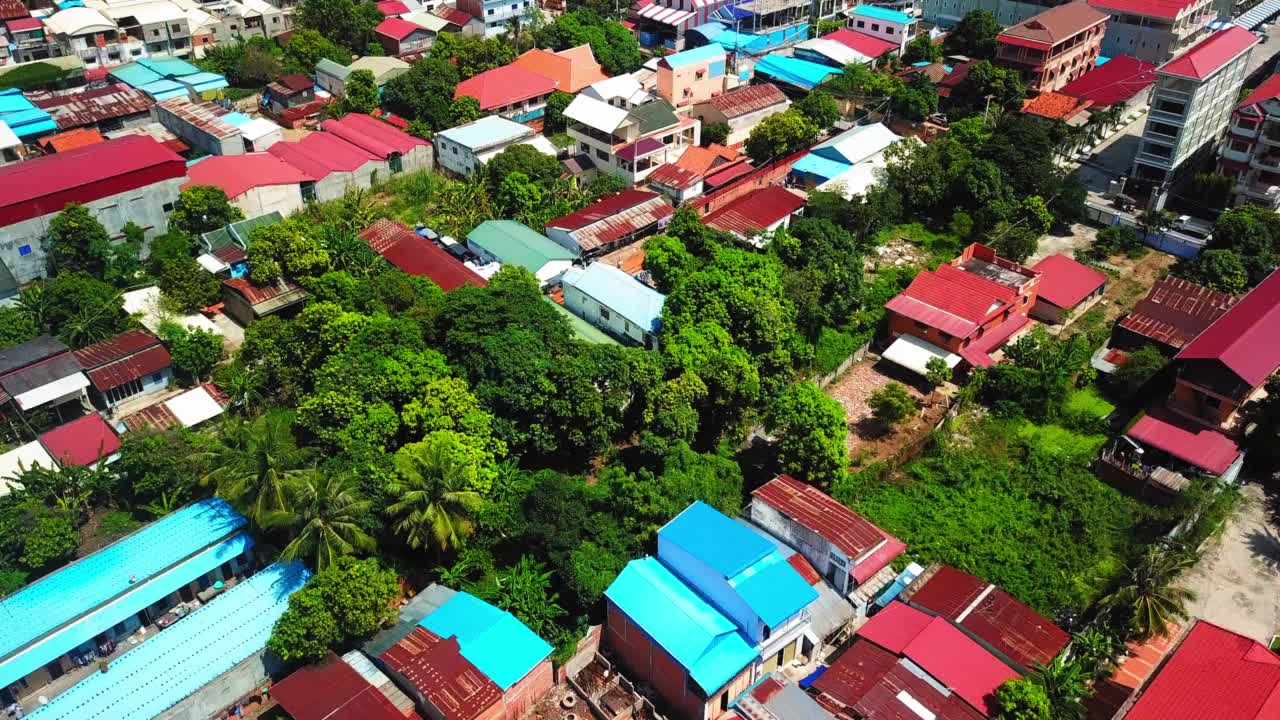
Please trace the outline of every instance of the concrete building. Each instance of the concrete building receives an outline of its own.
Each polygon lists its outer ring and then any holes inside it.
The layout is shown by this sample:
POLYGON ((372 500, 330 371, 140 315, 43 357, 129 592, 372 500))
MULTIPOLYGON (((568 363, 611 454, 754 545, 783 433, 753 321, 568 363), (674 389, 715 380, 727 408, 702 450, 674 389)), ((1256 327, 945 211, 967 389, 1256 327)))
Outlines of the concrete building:
POLYGON ((675 107, 681 109, 703 102, 729 90, 729 78, 726 72, 726 52, 720 44, 711 44, 662 57, 657 63, 657 89, 660 96, 675 107))
POLYGON ((600 172, 611 174, 622 179, 630 185, 640 182, 656 167, 677 160, 687 146, 700 144, 701 123, 698 119, 678 116, 671 105, 663 100, 654 100, 625 108, 616 106, 591 97, 584 92, 576 97, 563 113, 568 120, 567 133, 574 140, 578 152, 587 154, 600 172))
POLYGON ((532 8, 537 7, 537 3, 533 0, 457 0, 456 9, 466 13, 483 24, 483 33, 490 37, 498 35, 505 31, 508 24, 513 18, 521 17, 532 8))
POLYGON ((1254 34, 1237 26, 1231 26, 1210 36, 1190 49, 1157 69, 1157 82, 1152 95, 1152 102, 1132 171, 1132 180, 1152 191, 1151 207, 1162 208, 1172 186, 1185 178, 1184 168, 1195 167, 1193 160, 1211 151, 1227 126, 1246 76, 1249 52, 1259 39, 1254 34))
POLYGON ((312 132, 298 141, 274 143, 267 152, 300 170, 309 178, 299 188, 303 200, 324 202, 337 199, 358 190, 368 190, 376 183, 390 176, 386 161, 374 154, 327 132, 312 132))
POLYGON ((900 52, 914 36, 917 19, 913 16, 903 12, 875 5, 858 5, 848 11, 849 18, 848 27, 857 32, 894 43, 900 52))
POLYGON ((1234 199, 1235 205, 1254 204, 1280 211, 1280 73, 1269 78, 1239 104, 1232 115, 1227 134, 1219 150, 1218 174, 1235 178, 1234 199))
POLYGON ((86 69, 108 67, 130 62, 146 55, 146 45, 142 40, 122 33, 115 22, 96 9, 80 6, 58 11, 45 19, 45 25, 51 37, 56 41, 64 55, 73 55, 83 61, 86 69))
POLYGON ((173 380, 170 354, 157 338, 141 330, 132 330, 72 352, 92 385, 91 397, 95 405, 107 409, 136 396, 166 389, 173 380))
POLYGON ((389 57, 398 57, 421 54, 429 50, 438 32, 398 17, 389 17, 377 25, 374 30, 375 37, 389 57))
POLYGON ((113 21, 124 36, 144 45, 146 56, 165 55, 177 57, 189 57, 193 49, 191 30, 186 12, 175 3, 168 0, 89 0, 86 7, 95 7, 105 16, 113 21))
POLYGON ((1106 274, 1062 254, 1056 254, 1046 257, 1030 268, 1042 276, 1036 302, 1031 311, 1031 316, 1048 324, 1066 324, 1079 317, 1101 298, 1105 291, 1108 279, 1106 274))
POLYGON ((235 113, 220 105, 210 102, 194 103, 183 97, 164 101, 153 106, 151 113, 152 118, 200 154, 215 155, 240 155, 250 151, 238 126, 232 122, 230 116, 235 113))
POLYGON ((511 147, 522 144, 531 145, 547 155, 556 156, 557 150, 553 144, 528 126, 497 116, 488 116, 471 123, 441 131, 434 136, 437 161, 441 167, 460 176, 468 176, 482 169, 489 159, 511 147))
POLYGON ((454 99, 466 96, 476 99, 482 112, 497 115, 519 123, 527 123, 544 117, 547 97, 556 90, 556 81, 550 78, 513 63, 480 73, 458 84, 455 91, 454 99))
POLYGON ((1019 72, 1028 90, 1033 93, 1054 92, 1093 69, 1097 60, 1108 16, 1092 7, 1084 0, 1075 0, 1050 9, 1003 31, 997 37, 996 62, 1019 72))
POLYGON ((575 267, 565 272, 561 280, 565 306, 572 312, 615 337, 651 350, 658 348, 657 336, 661 326, 660 315, 666 297, 622 270, 598 261, 584 268, 575 267))
POLYGON ((408 71, 410 67, 408 63, 395 57, 367 56, 358 59, 345 67, 326 58, 317 62, 315 77, 318 86, 336 96, 340 97, 345 94, 345 83, 350 74, 358 70, 369 70, 374 76, 375 84, 380 88, 395 77, 408 71))
POLYGON ((186 165, 182 158, 149 137, 134 136, 112 140, 103 143, 0 167, 0 262, 20 285, 45 276, 47 262, 43 244, 51 218, 71 202, 84 204, 114 238, 120 236, 125 223, 132 222, 144 227, 148 239, 168 229, 168 214, 186 177, 186 165))
POLYGON ((770 82, 739 87, 700 103, 695 104, 691 112, 692 116, 700 119, 704 125, 711 123, 725 123, 729 128, 729 133, 724 142, 727 146, 744 142, 754 127, 767 117, 790 108, 791 103, 785 94, 770 82))
POLYGON ((233 205, 241 209, 247 218, 276 212, 287 216, 299 211, 305 206, 301 185, 314 182, 313 178, 301 169, 273 154, 263 152, 231 156, 213 156, 204 158, 190 167, 188 174, 189 182, 183 186, 209 185, 221 188, 233 205))
POLYGON ((1109 57, 1124 54, 1148 61, 1163 63, 1186 51, 1209 32, 1209 24, 1217 15, 1213 0, 1088 0, 1092 5, 1110 16, 1101 49, 1103 55, 1109 57))

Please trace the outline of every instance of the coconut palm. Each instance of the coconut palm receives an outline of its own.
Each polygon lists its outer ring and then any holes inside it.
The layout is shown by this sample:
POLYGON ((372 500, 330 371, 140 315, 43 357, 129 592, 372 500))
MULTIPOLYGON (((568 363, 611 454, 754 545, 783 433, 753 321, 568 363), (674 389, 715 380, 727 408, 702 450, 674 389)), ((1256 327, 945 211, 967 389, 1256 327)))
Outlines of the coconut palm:
POLYGON ((1037 664, 1031 679, 1043 688, 1050 704, 1050 717, 1054 720, 1079 720, 1085 716, 1085 708, 1084 703, 1089 694, 1086 674, 1078 663, 1072 662, 1063 657, 1059 657, 1044 665, 1037 664))
POLYGON ((1130 626, 1139 640, 1167 634, 1173 622, 1189 617, 1185 605, 1196 597, 1192 590, 1176 585, 1179 576, 1194 565, 1195 557, 1177 544, 1163 543, 1149 548, 1138 560, 1127 569, 1125 583, 1103 600, 1109 609, 1131 613, 1130 626))
POLYGON ((1110 674, 1116 668, 1116 660, 1124 650, 1124 643, 1118 638, 1100 627, 1093 627, 1074 634, 1071 645, 1073 659, 1079 663, 1096 678, 1110 674))
POLYGON ((54 301, 41 283, 35 283, 23 290, 18 299, 16 307, 18 312, 43 332, 49 327, 49 318, 53 310, 54 301))
POLYGON ((252 414, 253 410, 263 399, 262 389, 263 385, 262 373, 257 370, 238 365, 219 381, 220 388, 231 400, 233 405, 239 407, 246 414, 252 414))
POLYGON ((386 508, 389 514, 398 519, 395 529, 412 549, 433 546, 441 552, 458 548, 475 531, 472 516, 481 501, 480 494, 471 489, 476 468, 459 451, 456 439, 444 433, 435 433, 422 442, 406 445, 396 453, 394 460, 397 477, 388 488, 399 500, 386 508))
POLYGON ((359 497, 348 475, 328 474, 312 470, 300 474, 288 489, 292 508, 290 522, 294 536, 280 555, 285 560, 301 559, 309 561, 317 572, 323 570, 336 562, 339 557, 373 551, 377 543, 359 526, 359 519, 370 509, 370 502, 359 497))
POLYGON ((258 526, 264 528, 276 526, 288 520, 289 503, 288 486, 302 471, 308 453, 298 447, 292 433, 292 414, 285 412, 272 412, 251 422, 229 418, 207 455, 213 470, 202 478, 203 483, 215 485, 219 496, 228 500, 258 526))

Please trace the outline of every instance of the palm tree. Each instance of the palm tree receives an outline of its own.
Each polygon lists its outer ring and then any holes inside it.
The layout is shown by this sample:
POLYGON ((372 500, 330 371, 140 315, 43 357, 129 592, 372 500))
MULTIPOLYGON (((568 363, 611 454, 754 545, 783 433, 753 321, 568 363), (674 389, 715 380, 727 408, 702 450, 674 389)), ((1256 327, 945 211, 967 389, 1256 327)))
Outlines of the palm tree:
POLYGON ((203 477, 201 482, 214 484, 218 495, 226 499, 262 529, 275 526, 289 521, 289 485, 299 474, 308 454, 298 447, 292 433, 292 416, 285 412, 274 412, 250 422, 229 418, 209 454, 210 465, 217 468, 203 477))
POLYGON ((399 520, 395 527, 412 549, 434 546, 441 552, 458 548, 474 532, 474 523, 471 516, 479 506, 481 495, 470 488, 476 469, 459 454, 456 442, 443 435, 408 445, 397 452, 394 459, 398 478, 390 484, 389 490, 400 499, 387 508, 388 513, 399 520))
POLYGON ((41 283, 34 283, 21 293, 17 302, 17 308, 20 314, 32 322, 41 332, 45 332, 49 325, 49 317, 53 308, 53 300, 41 283))
POLYGON ((280 554, 283 560, 305 559, 310 561, 316 571, 321 571, 333 564, 340 557, 357 553, 368 553, 374 550, 376 543, 359 525, 359 519, 370 509, 370 503, 360 498, 354 489, 349 476, 336 474, 327 474, 312 470, 301 474, 290 487, 290 499, 293 507, 291 524, 297 533, 280 554))
POLYGON ((257 370, 238 365, 220 381, 220 389, 225 392, 235 406, 239 406, 246 415, 251 414, 254 407, 262 401, 263 397, 262 389, 263 381, 261 373, 257 370))
POLYGON ((1043 688, 1050 703, 1050 717, 1054 720, 1081 720, 1085 715, 1084 702, 1089 695, 1086 676, 1078 663, 1069 661, 1064 657, 1059 657, 1044 665, 1037 664, 1031 679, 1043 688))
POLYGON ((1124 643, 1118 638, 1099 627, 1091 627, 1075 634, 1071 643, 1073 659, 1080 664, 1095 678, 1110 674, 1116 668, 1116 659, 1124 650, 1124 643))
POLYGON ((1195 598, 1194 591, 1176 585, 1178 577, 1195 563, 1195 557, 1179 545, 1165 543, 1151 547, 1127 570, 1125 583, 1102 601, 1106 607, 1132 613, 1130 624, 1138 640, 1168 634, 1171 623, 1188 617, 1186 604, 1195 598))

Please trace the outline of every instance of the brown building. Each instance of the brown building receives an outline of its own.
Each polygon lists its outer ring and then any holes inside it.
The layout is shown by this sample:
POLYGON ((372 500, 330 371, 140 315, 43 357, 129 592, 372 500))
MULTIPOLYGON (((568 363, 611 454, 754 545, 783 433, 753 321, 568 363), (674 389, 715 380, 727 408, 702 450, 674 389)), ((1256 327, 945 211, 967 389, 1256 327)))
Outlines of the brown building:
POLYGON ((1017 70, 1021 73, 1028 90, 1035 93, 1055 91, 1083 75, 1095 66, 1103 37, 1108 16, 1082 0, 1078 0, 1047 10, 1005 30, 997 38, 996 63, 1017 70))

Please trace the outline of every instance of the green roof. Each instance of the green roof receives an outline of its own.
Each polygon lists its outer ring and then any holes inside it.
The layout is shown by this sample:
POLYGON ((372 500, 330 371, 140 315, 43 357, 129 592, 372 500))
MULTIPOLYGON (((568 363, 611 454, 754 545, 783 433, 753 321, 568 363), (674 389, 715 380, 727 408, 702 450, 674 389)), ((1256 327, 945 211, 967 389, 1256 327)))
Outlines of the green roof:
POLYGON ((547 302, 567 319, 576 337, 580 340, 594 344, 603 344, 622 345, 618 341, 561 305, 544 296, 547 302))
POLYGON ((633 108, 628 112, 639 121, 639 130, 642 135, 679 123, 671 105, 663 100, 655 100, 633 108))
POLYGON ((520 265, 536 275, 547 263, 558 260, 574 260, 575 254, 519 222, 508 220, 490 220, 482 223, 468 234, 468 242, 498 259, 500 263, 520 265))
POLYGON ((317 75, 322 72, 330 76, 335 77, 341 80, 345 80, 351 71, 351 69, 327 58, 322 58, 315 66, 317 75))
POLYGON ((282 215, 276 211, 262 215, 249 218, 203 234, 201 238, 210 253, 234 244, 243 248, 247 248, 251 233, 256 227, 275 224, 282 220, 282 215))

